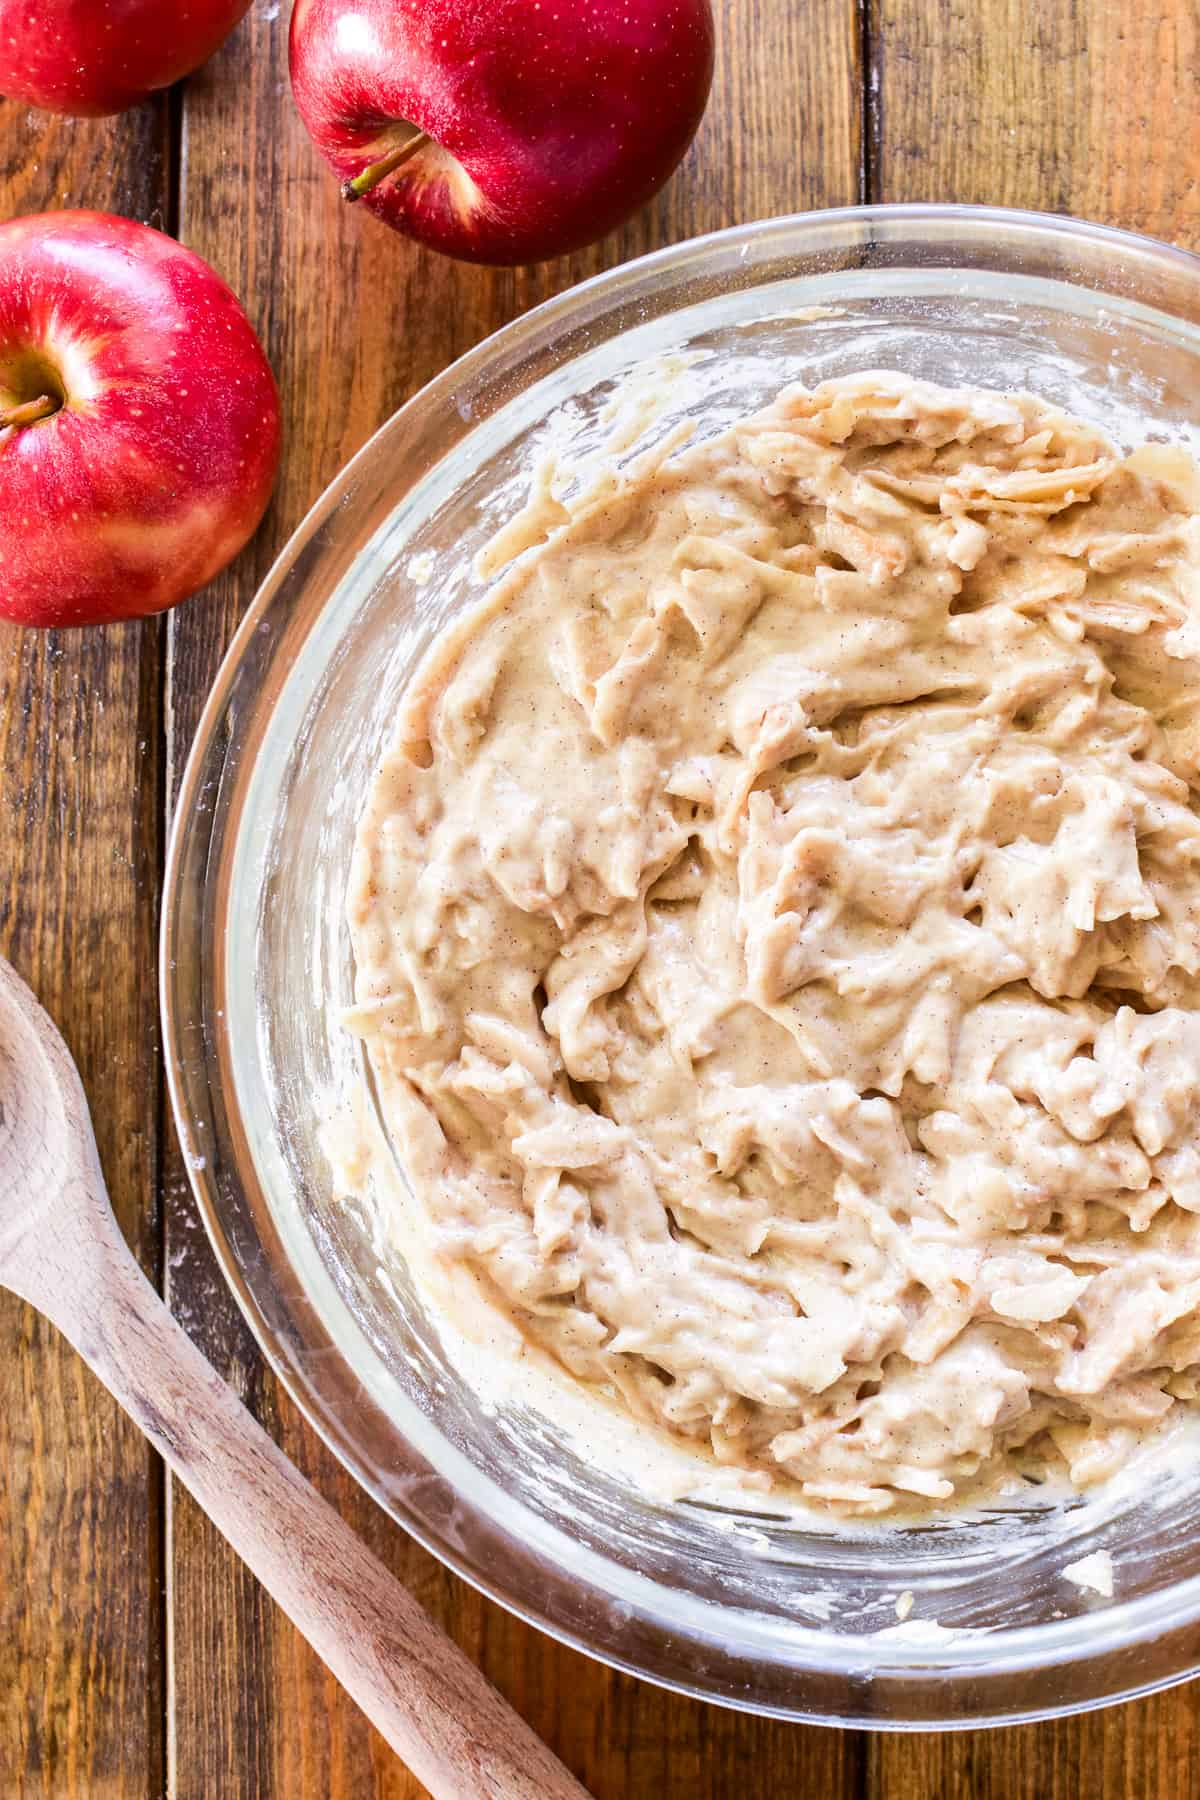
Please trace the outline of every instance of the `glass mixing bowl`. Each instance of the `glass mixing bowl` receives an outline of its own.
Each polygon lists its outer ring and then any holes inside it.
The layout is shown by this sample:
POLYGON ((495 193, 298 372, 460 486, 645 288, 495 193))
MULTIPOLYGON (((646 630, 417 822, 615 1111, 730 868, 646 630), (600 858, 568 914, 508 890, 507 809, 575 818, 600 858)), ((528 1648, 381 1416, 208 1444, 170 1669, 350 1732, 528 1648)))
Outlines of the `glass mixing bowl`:
POLYGON ((307 1417, 368 1491, 429 1549, 495 1599, 558 1637, 615 1665, 695 1695, 778 1716, 886 1728, 1001 1722, 1079 1710, 1175 1681, 1200 1666, 1200 1483, 1168 1471, 1108 1504, 1078 1502, 872 1532, 804 1529, 763 1503, 756 1517, 653 1499, 586 1461, 536 1410, 482 1405, 397 1258, 382 1259, 370 1217, 336 1201, 318 1133, 321 1098, 362 1079, 357 1048, 336 1023, 353 977, 342 903, 357 813, 412 668, 433 635, 481 591, 470 558, 522 496, 534 460, 549 445, 585 457, 610 431, 610 400, 632 367, 676 356, 661 430, 690 414, 707 430, 764 401, 781 383, 882 366, 946 382, 1028 388, 1103 426, 1123 444, 1158 438, 1196 446, 1200 399, 1200 259, 1144 239, 1052 217, 949 207, 887 207, 818 213, 741 227, 661 252, 584 283, 485 341, 406 405, 355 458, 294 535, 236 637, 207 706, 180 794, 166 877, 162 978, 168 1081, 196 1196, 226 1275, 270 1361, 307 1417), (1115 1602, 1065 1578, 1063 1568, 1102 1547, 1114 1558, 1115 1602))

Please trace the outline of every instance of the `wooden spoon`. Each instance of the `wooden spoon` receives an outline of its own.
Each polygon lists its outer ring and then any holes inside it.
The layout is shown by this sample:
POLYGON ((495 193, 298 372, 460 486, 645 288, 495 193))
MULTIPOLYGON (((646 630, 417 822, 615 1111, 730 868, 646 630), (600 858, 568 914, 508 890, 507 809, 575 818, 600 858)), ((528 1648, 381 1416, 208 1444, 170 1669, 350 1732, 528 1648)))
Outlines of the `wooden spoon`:
POLYGON ((585 1790, 295 1469, 191 1343, 142 1273, 119 1231, 108 1199, 82 1083, 60 1033, 10 965, 0 957, 0 1281, 52 1321, 109 1389, 387 1741, 439 1800, 586 1800, 585 1790))

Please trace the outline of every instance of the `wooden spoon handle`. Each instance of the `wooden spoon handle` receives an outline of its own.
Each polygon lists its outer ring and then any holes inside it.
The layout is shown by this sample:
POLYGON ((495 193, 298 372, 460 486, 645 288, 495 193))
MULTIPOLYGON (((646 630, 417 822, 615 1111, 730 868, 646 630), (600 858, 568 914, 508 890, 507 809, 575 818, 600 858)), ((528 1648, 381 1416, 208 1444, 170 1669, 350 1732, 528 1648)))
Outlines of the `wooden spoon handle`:
POLYGON ((391 1746, 439 1800, 587 1800, 584 1791, 548 1748, 297 1471, 196 1349, 142 1273, 114 1229, 84 1251, 91 1279, 88 1306, 45 1308, 391 1746))

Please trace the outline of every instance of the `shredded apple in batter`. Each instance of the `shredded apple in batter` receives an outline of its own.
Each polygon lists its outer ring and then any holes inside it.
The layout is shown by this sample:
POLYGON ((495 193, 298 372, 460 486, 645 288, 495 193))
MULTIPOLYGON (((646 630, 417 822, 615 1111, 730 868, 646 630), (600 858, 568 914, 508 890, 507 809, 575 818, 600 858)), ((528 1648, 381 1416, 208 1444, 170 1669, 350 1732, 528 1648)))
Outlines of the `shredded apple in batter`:
POLYGON ((350 1026, 367 1040, 386 1112, 442 1255, 468 1264, 522 1331, 577 1376, 766 1486, 776 1478, 837 1509, 868 1515, 1034 1467, 1063 1467, 1079 1486, 1111 1473, 1174 1406, 1200 1392, 1200 746, 1200 476, 1182 452, 1148 447, 1124 460, 1101 435, 1028 396, 944 389, 877 372, 784 393, 720 437, 643 457, 569 510, 543 484, 496 552, 512 561, 478 608, 425 658, 361 822, 349 903, 359 984, 350 1026))

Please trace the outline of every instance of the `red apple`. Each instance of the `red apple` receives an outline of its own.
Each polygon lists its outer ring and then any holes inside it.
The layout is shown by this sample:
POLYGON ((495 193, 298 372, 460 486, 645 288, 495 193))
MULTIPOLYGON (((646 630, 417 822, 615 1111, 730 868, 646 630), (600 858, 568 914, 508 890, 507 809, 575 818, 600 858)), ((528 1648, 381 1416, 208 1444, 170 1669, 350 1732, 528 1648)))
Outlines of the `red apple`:
POLYGON ((122 111, 195 70, 212 55, 247 10, 248 0, 51 0, 0 0, 0 93, 55 112, 95 117, 122 111))
POLYGON ((281 424, 276 386, 261 346, 234 294, 199 256, 147 226, 103 214, 67 211, 0 223, 0 617, 41 627, 86 624, 156 613, 174 605, 212 578, 245 544, 266 510, 278 462, 281 424))
POLYGON ((297 0, 291 24, 291 73, 299 110, 319 149, 343 180, 343 190, 396 229, 450 254, 475 261, 509 264, 546 258, 597 240, 651 198, 676 167, 701 121, 713 73, 713 24, 708 0, 297 0))

